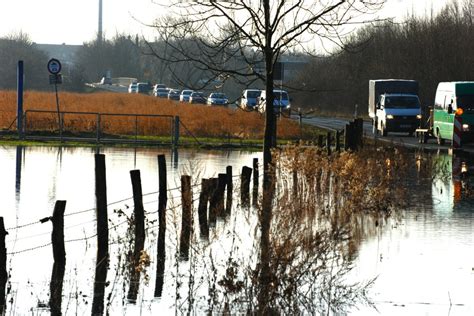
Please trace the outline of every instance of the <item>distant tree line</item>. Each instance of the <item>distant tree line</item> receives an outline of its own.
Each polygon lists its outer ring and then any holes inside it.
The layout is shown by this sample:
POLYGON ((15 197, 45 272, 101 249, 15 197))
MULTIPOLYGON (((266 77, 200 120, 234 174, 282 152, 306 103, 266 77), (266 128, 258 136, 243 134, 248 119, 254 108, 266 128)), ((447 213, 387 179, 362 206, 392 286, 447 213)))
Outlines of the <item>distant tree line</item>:
POLYGON ((451 81, 474 80, 474 24, 474 0, 466 0, 462 2, 452 1, 437 16, 425 17, 408 16, 403 23, 398 24, 391 21, 387 21, 362 28, 352 35, 345 47, 331 56, 313 57, 309 66, 289 85, 295 89, 294 96, 295 106, 318 109, 322 111, 353 113, 356 104, 358 104, 358 113, 367 114, 368 92, 368 80, 373 79, 414 79, 420 82, 420 99, 423 105, 431 105, 434 101, 434 96, 438 82, 451 81))

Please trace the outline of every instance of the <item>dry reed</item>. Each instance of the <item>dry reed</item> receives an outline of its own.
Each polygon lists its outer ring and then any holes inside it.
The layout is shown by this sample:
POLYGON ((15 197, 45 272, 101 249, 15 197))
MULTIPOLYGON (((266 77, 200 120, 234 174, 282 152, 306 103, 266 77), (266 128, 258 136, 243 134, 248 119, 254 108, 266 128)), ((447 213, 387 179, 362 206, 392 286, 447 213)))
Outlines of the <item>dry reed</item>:
MULTIPOLYGON (((265 121, 264 115, 254 112, 248 112, 222 107, 186 104, 139 94, 110 93, 106 92, 87 94, 60 92, 59 96, 60 104, 60 110, 66 112, 85 112, 123 114, 159 115, 179 116, 182 123, 195 137, 220 137, 246 139, 259 139, 263 137, 265 121)), ((24 95, 24 110, 41 110, 56 111, 56 101, 54 93, 27 91, 24 95)), ((14 125, 16 114, 16 91, 0 91, 0 127, 6 129, 14 125)), ((147 118, 140 117, 138 134, 145 136, 161 136, 170 134, 169 119, 147 118)), ((65 129, 74 133, 93 132, 96 128, 96 117, 92 115, 75 115, 65 115, 64 122, 65 129)), ((101 122, 101 132, 121 135, 134 133, 134 118, 117 117, 107 116, 107 122, 101 122)), ((29 131, 53 131, 57 125, 57 116, 53 114, 36 114, 30 115, 27 127, 29 131)), ((283 117, 278 123, 278 137, 284 139, 293 139, 301 136, 301 130, 297 123, 283 117)))

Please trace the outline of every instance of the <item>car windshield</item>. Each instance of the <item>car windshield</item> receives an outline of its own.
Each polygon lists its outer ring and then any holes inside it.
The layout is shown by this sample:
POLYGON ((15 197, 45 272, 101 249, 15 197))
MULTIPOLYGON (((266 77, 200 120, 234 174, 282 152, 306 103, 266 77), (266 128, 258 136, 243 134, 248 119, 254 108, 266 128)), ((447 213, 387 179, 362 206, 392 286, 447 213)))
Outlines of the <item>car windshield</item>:
POLYGON ((385 100, 385 107, 388 108, 419 108, 420 106, 419 101, 417 97, 407 96, 398 96, 394 97, 387 97, 385 100))
POLYGON ((250 98, 256 98, 260 96, 261 92, 259 91, 247 91, 247 97, 250 98))
POLYGON ((218 93, 213 93, 212 95, 211 93, 211 98, 215 98, 222 99, 226 98, 224 94, 218 93))
POLYGON ((186 90, 181 93, 184 95, 191 95, 193 92, 189 90, 186 90))
POLYGON ((463 110, 469 112, 474 113, 474 95, 462 95, 457 97, 457 107, 459 108, 463 108, 463 110))
POLYGON ((196 92, 192 94, 192 97, 203 97, 202 93, 198 93, 196 92))
POLYGON ((285 92, 274 91, 274 98, 278 100, 288 100, 288 94, 285 92))

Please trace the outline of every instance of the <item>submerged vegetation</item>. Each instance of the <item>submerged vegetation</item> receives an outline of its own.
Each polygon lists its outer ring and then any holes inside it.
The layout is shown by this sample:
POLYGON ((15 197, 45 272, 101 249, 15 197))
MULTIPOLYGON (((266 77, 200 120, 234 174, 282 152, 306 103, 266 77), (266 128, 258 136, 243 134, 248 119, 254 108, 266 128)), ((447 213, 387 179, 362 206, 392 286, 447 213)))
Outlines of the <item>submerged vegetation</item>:
MULTIPOLYGON (((351 274, 361 240, 376 233, 407 202, 404 182, 410 170, 410 154, 394 148, 366 148, 360 152, 335 153, 330 156, 320 149, 296 146, 275 153, 276 171, 275 195, 269 248, 270 258, 271 284, 268 301, 264 302, 266 312, 274 314, 334 314, 342 313, 360 304, 371 305, 370 288, 374 280, 361 280, 351 274)), ((167 208, 166 268, 163 294, 160 300, 154 300, 152 285, 156 276, 156 242, 158 227, 156 211, 145 210, 146 243, 139 260, 133 267, 130 254, 134 240, 134 220, 132 208, 127 207, 110 212, 111 229, 110 276, 106 290, 106 311, 110 314, 168 310, 173 310, 177 313, 234 314, 259 314, 258 301, 260 263, 257 255, 260 251, 258 220, 261 210, 262 193, 252 199, 251 204, 235 201, 239 192, 234 192, 234 206, 230 214, 221 217, 211 229, 208 239, 201 236, 196 211, 193 216, 193 228, 189 257, 185 260, 178 254, 181 217, 181 196, 174 190, 167 208), (137 300, 130 301, 127 296, 132 270, 142 273, 137 300)), ((88 292, 83 285, 65 289, 63 295, 68 298, 68 307, 85 312, 90 306, 90 297, 73 292, 79 288, 83 294, 88 292)), ((195 209, 200 191, 199 166, 191 165, 188 170, 193 176, 193 200, 195 209)), ((88 271, 77 271, 65 278, 88 279, 94 268, 92 264, 88 271)), ((88 249, 86 244, 86 252, 93 257, 95 248, 88 249)))

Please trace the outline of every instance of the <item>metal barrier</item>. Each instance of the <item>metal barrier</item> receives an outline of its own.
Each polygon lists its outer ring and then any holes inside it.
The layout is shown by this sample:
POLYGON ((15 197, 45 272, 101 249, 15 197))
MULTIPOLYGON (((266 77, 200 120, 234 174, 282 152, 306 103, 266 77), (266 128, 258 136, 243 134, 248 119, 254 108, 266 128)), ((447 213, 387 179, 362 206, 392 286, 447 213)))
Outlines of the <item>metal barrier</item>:
POLYGON ((131 143, 170 144, 177 147, 179 140, 179 127, 180 121, 178 116, 164 115, 140 114, 128 114, 66 111, 62 112, 53 111, 43 110, 27 110, 24 114, 23 131, 24 139, 35 140, 85 141, 85 142, 108 143, 131 143))

